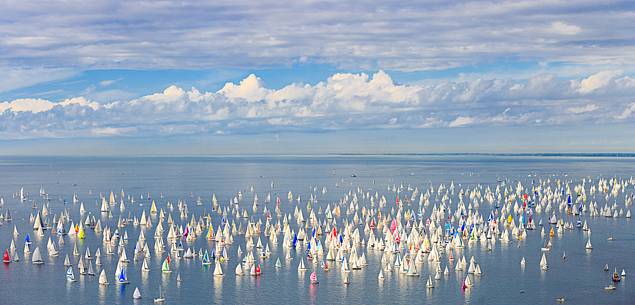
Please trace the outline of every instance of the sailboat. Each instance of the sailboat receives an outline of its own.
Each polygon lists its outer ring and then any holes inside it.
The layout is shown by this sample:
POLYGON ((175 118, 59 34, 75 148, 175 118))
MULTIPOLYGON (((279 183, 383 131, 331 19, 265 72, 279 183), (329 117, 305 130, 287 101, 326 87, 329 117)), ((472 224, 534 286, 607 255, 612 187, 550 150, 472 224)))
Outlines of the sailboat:
POLYGON ((406 275, 409 276, 419 276, 419 274, 416 268, 416 265, 414 261, 411 261, 407 264, 409 265, 407 271, 406 275))
POLYGON ((7 264, 11 262, 11 259, 10 258, 8 249, 6 249, 3 256, 3 263, 7 264))
POLYGON ((310 280, 311 284, 315 284, 313 285, 319 284, 319 282, 317 278, 316 272, 314 272, 316 271, 312 272, 310 276, 310 280))
POLYGON ((235 274, 238 276, 242 276, 243 275, 243 271, 241 263, 238 263, 235 270, 235 274))
POLYGON ((167 258, 163 261, 162 268, 162 272, 165 273, 171 273, 172 271, 170 269, 169 258, 167 258))
POLYGON ((106 273, 104 269, 102 269, 102 270, 99 277, 99 284, 102 285, 108 285, 109 283, 107 279, 107 277, 106 273))
POLYGON ((548 268, 548 266, 545 254, 543 253, 540 263, 540 266, 542 270, 547 270, 548 268))
POLYGON ((129 284, 129 282, 125 273, 125 269, 123 268, 121 268, 119 272, 119 275, 117 281, 118 284, 129 284))
POLYGON ((133 299, 141 299, 142 297, 140 292, 138 288, 139 287, 136 287, 133 294, 133 299))
POLYGON ((429 288, 434 288, 434 285, 431 277, 429 275, 428 281, 427 279, 426 287, 429 288))
POLYGON ((91 276, 95 276, 95 274, 92 263, 91 261, 88 261, 88 266, 87 275, 91 276))
POLYGON ((223 276, 223 273, 222 268, 220 262, 217 261, 215 265, 215 268, 213 274, 216 276, 223 276))
POLYGON ((35 264, 44 264, 44 262, 40 253, 39 247, 36 247, 33 253, 32 259, 32 263, 35 264))
POLYGON ((612 276, 612 278, 613 282, 618 283, 616 282, 620 282, 621 279, 616 269, 615 270, 612 276))
POLYGON ((67 281, 71 282, 75 282, 76 281, 74 273, 72 267, 68 267, 67 272, 66 270, 66 275, 67 281))
POLYGON ((298 271, 304 271, 308 269, 305 267, 304 260, 301 258, 298 268, 298 271))
POLYGON ((275 263, 275 267, 277 268, 281 268, 282 266, 282 264, 279 258, 280 257, 278 257, 275 263))
POLYGON ((261 274, 261 269, 260 265, 255 265, 255 264, 251 266, 250 271, 250 275, 255 276, 260 276, 261 274))
POLYGON ((159 286, 159 297, 155 298, 154 299, 154 303, 163 303, 165 301, 165 297, 162 291, 161 286, 159 286))
POLYGON ((585 246, 585 249, 588 250, 592 250, 593 248, 591 243, 590 238, 589 238, 585 246))
POLYGON ((463 289, 469 288, 472 287, 472 283, 469 276, 468 274, 463 282, 463 286, 462 284, 463 289))
POLYGON ((211 262, 209 256, 208 250, 206 249, 203 255, 202 260, 202 265, 206 266, 211 265, 211 262))

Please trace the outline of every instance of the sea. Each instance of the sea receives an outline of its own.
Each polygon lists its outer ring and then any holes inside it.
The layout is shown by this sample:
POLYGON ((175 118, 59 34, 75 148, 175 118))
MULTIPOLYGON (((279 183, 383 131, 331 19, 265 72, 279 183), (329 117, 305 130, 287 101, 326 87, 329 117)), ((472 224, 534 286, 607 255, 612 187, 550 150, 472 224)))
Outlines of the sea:
MULTIPOLYGON (((461 289, 466 273, 453 270, 436 282, 433 289, 426 288, 426 281, 436 270, 427 260, 419 268, 420 277, 409 277, 396 271, 384 273, 385 279, 379 280, 381 252, 360 247, 368 262, 368 267, 349 273, 350 285, 343 284, 343 274, 335 264, 328 273, 306 261, 306 246, 301 243, 292 250, 280 244, 270 246, 272 256, 261 261, 262 276, 235 276, 238 246, 245 250, 244 236, 236 235, 234 243, 228 246, 229 259, 222 264, 224 276, 213 276, 213 266, 203 267, 199 259, 173 258, 173 273, 163 274, 160 268, 166 254, 150 253, 150 272, 141 272, 141 261, 132 259, 135 242, 142 228, 131 225, 120 229, 128 234, 127 253, 131 260, 127 267, 129 285, 115 284, 116 256, 102 255, 103 267, 111 284, 100 287, 95 276, 79 275, 75 267, 76 282, 67 282, 63 262, 66 255, 75 263, 78 259, 71 254, 74 244, 84 254, 88 247, 92 253, 103 245, 101 236, 87 228, 85 240, 66 235, 58 257, 47 256, 46 243, 53 230, 47 230, 42 238, 33 231, 29 217, 48 203, 49 219, 67 210, 75 222, 94 216, 113 229, 119 218, 139 217, 144 209, 148 213, 152 199, 168 213, 166 202, 187 204, 188 219, 181 219, 176 207, 170 212, 177 223, 185 223, 192 217, 210 214, 215 228, 222 222, 222 216, 212 211, 211 200, 213 193, 221 206, 229 206, 238 193, 243 194, 238 209, 248 211, 252 219, 260 219, 265 205, 273 212, 276 197, 282 198, 280 208, 283 214, 292 214, 296 206, 306 211, 308 199, 314 194, 313 209, 333 207, 355 192, 386 196, 390 211, 396 199, 395 189, 403 189, 402 200, 411 189, 424 190, 454 183, 456 191, 478 187, 495 189, 500 184, 530 186, 538 181, 561 181, 573 186, 585 180, 589 185, 603 178, 630 179, 635 173, 635 158, 629 156, 549 155, 351 155, 253 156, 236 156, 38 157, 0 157, 0 195, 5 200, 0 212, 9 211, 13 219, 0 225, 0 247, 3 253, 14 239, 21 260, 0 266, 0 304, 153 304, 160 286, 165 295, 165 304, 559 304, 557 298, 564 298, 564 304, 635 304, 635 223, 627 217, 582 217, 590 227, 593 250, 584 250, 589 234, 577 228, 554 236, 552 249, 548 252, 549 270, 543 272, 539 267, 543 242, 539 229, 527 232, 526 240, 513 240, 508 244, 497 242, 490 252, 478 243, 461 249, 459 255, 474 258, 480 265, 483 274, 473 278, 473 288, 461 289), (118 197, 122 190, 125 194, 125 210, 119 211, 119 197, 110 217, 99 212, 102 197, 114 192, 118 197), (45 264, 35 266, 22 252, 26 233, 32 239, 31 251, 37 246, 42 250, 45 264), (614 268, 628 272, 612 291, 605 291, 614 268), (71 198, 75 192, 87 211, 83 216, 71 198), (316 270, 320 285, 309 284, 309 273, 316 270), (252 204, 255 193, 259 198, 258 212, 252 215, 252 204), (299 273, 297 265, 303 258, 310 270, 299 273), (133 301, 134 288, 140 289, 143 298, 133 301), (274 267, 275 258, 281 258, 282 268, 274 267), (21 187, 27 195, 24 201, 18 197, 21 187), (271 203, 264 203, 267 194, 274 198, 271 203), (520 266, 522 256, 526 259, 525 269, 520 266), (603 270, 604 264, 610 265, 610 273, 603 270), (289 250, 293 260, 284 259, 289 250), (286 200, 290 190, 294 201, 286 200), (14 227, 18 229, 19 235, 13 236, 14 227)), ((185 247, 214 250, 216 243, 201 236, 185 247)), ((634 193, 633 185, 629 185, 620 196, 608 202, 624 208, 624 198, 634 193)), ((145 229, 148 246, 152 249, 154 228, 145 229)), ((495 207, 482 203, 479 210, 486 217, 495 207)), ((360 200, 358 209, 370 208, 369 200, 360 200)), ((596 199, 602 208, 606 199, 601 195, 596 199)), ((534 215, 546 224, 548 215, 534 215)), ((158 220, 156 215, 151 215, 155 227, 158 220)), ((444 257, 441 262, 444 267, 449 261, 444 257)))

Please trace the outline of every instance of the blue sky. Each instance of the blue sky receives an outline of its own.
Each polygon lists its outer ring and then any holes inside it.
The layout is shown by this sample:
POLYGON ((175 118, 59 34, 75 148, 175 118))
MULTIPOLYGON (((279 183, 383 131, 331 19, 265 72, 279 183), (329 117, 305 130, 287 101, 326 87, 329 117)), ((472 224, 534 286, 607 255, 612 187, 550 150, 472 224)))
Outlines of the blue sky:
POLYGON ((166 1, 156 2, 134 1, 49 1, 45 3, 0 2, 0 134, 0 154, 175 154, 255 153, 512 152, 635 152, 635 141, 630 140, 635 122, 635 4, 630 1, 493 1, 371 1, 367 3, 332 1, 283 2, 279 1, 166 1))

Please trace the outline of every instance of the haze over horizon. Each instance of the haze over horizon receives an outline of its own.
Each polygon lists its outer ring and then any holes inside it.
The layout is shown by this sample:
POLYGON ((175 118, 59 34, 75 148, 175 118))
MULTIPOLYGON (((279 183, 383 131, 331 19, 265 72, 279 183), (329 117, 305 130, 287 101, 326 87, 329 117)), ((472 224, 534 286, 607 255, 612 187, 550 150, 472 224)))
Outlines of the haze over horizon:
POLYGON ((566 1, 470 1, 384 1, 362 5, 334 1, 278 2, 274 1, 190 2, 51 1, 46 3, 0 2, 0 145, 0 155, 281 154, 482 152, 486 153, 635 152, 635 22, 635 3, 628 1, 566 1))

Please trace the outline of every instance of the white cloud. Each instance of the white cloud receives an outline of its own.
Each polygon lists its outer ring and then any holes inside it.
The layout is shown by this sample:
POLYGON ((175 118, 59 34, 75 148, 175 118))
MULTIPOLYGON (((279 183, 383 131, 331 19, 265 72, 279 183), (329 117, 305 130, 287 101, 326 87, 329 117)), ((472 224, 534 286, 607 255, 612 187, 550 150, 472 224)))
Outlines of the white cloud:
POLYGON ((616 116, 616 118, 622 120, 630 118, 635 112, 635 102, 631 102, 623 111, 623 112, 616 116))
POLYGON ((125 128, 107 127, 103 127, 101 128, 95 128, 90 130, 90 131, 93 135, 100 136, 115 136, 129 134, 133 133, 135 130, 135 128, 129 128, 131 127, 125 128))
POLYGON ((112 79, 110 80, 104 80, 99 82, 99 85, 102 87, 107 87, 112 85, 120 81, 122 79, 112 79))
POLYGON ((560 21, 556 21, 551 23, 550 30, 551 32, 562 35, 575 35, 581 32, 583 30, 578 26, 570 24, 560 21))
POLYGON ((226 83, 223 88, 217 92, 226 96, 231 99, 243 99, 250 102, 261 100, 265 98, 270 91, 263 87, 261 79, 257 77, 253 74, 250 74, 237 85, 233 83, 226 83))
POLYGON ((76 105, 90 108, 93 110, 97 110, 99 109, 101 105, 100 104, 96 102, 92 102, 87 100, 83 97, 74 97, 76 98, 67 99, 57 104, 63 107, 68 106, 76 105))
POLYGON ((448 126, 451 127, 460 127, 470 125, 475 123, 476 122, 475 118, 467 116, 460 116, 450 122, 448 126))
POLYGON ((571 107, 567 108, 567 112, 575 114, 581 114, 586 113, 593 112, 599 109, 599 106, 598 106, 594 104, 593 104, 582 105, 584 106, 571 107))
POLYGON ((609 3, 583 1, 422 1, 408 2, 388 0, 366 5, 345 1, 296 1, 292 3, 271 0, 201 1, 164 1, 150 4, 146 1, 93 1, 82 3, 54 0, 35 4, 24 1, 2 1, 0 7, 3 17, 0 23, 0 62, 19 63, 32 67, 44 66, 90 68, 133 68, 137 69, 238 67, 252 69, 258 67, 285 66, 295 63, 321 63, 352 70, 377 69, 412 71, 433 70, 492 62, 502 58, 534 59, 540 61, 594 65, 602 63, 615 67, 635 62, 633 7, 623 2, 609 3))
POLYGON ((584 79, 563 79, 551 74, 537 75, 525 80, 480 78, 449 80, 434 80, 408 85, 396 84, 387 73, 380 71, 372 75, 348 73, 338 73, 316 84, 293 83, 278 89, 266 88, 260 79, 252 75, 237 83, 229 83, 215 93, 192 88, 188 90, 173 85, 160 92, 136 98, 111 101, 100 101, 79 97, 56 101, 40 99, 19 99, 0 103, 0 133, 4 138, 47 137, 149 135, 170 135, 223 132, 228 133, 268 133, 288 130, 299 131, 379 128, 410 128, 459 127, 479 125, 518 125, 523 126, 542 125, 611 123, 616 118, 624 120, 632 117, 635 107, 632 101, 635 90, 633 79, 613 71, 596 73, 584 79))
POLYGON ((599 72, 588 77, 582 80, 579 85, 578 91, 583 94, 589 93, 595 91, 599 89, 607 86, 612 81, 623 74, 623 72, 618 70, 612 71, 605 71, 599 72))
MULTIPOLYGON (((46 68, 38 67, 26 68, 0 65, 0 93, 23 88, 27 88, 39 84, 62 79, 68 78, 76 74, 75 70, 63 68, 46 68)), ((1 56, 0 54, 0 63, 2 63, 1 56)), ((0 41, 0 50, 2 45, 0 41)))
POLYGON ((29 112, 36 113, 48 111, 52 109, 55 104, 43 99, 32 99, 29 98, 25 99, 17 99, 13 101, 0 103, 0 112, 8 111, 17 112, 29 112))

